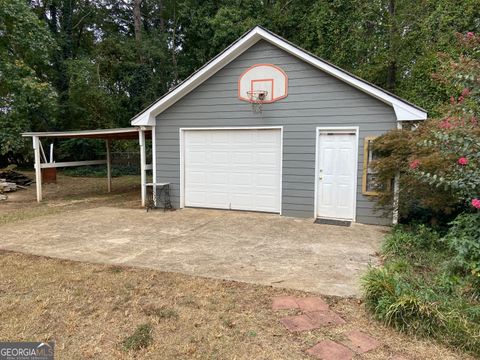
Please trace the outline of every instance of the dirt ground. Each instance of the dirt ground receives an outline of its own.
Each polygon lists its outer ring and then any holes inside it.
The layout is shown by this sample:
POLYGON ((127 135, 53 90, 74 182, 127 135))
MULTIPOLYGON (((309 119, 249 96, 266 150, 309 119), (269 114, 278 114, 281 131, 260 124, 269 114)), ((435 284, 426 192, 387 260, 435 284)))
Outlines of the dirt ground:
MULTIPOLYGON (((53 214, 58 214, 67 211, 97 207, 105 204, 129 208, 140 208, 139 196, 140 192, 140 181, 139 176, 123 176, 112 179, 112 192, 107 194, 107 184, 106 179, 100 178, 74 177, 63 176, 60 172, 57 176, 57 184, 43 184, 43 191, 44 202, 36 203, 35 183, 26 189, 8 193, 8 201, 0 201, 0 225, 17 221, 53 214)), ((21 171, 34 180, 35 174, 30 171, 21 171)))
MULTIPOLYGON (((169 272, 114 265, 104 265, 70 261, 3 251, 0 256, 0 340, 56 341, 57 359, 310 359, 304 351, 323 339, 335 340, 345 331, 357 328, 382 341, 382 347, 363 355, 357 355, 356 359, 393 359, 396 355, 407 359, 472 359, 429 340, 416 339, 397 332, 370 318, 359 300, 336 297, 326 297, 331 307, 346 320, 346 324, 333 328, 327 327, 298 334, 288 332, 278 320, 283 316, 295 313, 291 311, 274 312, 270 309, 272 297, 278 295, 309 296, 306 292, 218 279, 209 279, 169 272), (151 324, 153 340, 145 349, 125 351, 121 344, 140 324, 151 324)), ((70 178, 59 176, 59 185, 49 185, 44 189, 46 201, 40 204, 34 203, 34 189, 15 193, 8 203, 0 203, 0 242, 7 230, 19 229, 18 238, 22 239, 21 230, 30 230, 31 222, 40 221, 56 215, 59 219, 83 212, 96 211, 98 207, 139 210, 138 177, 114 178, 114 193, 108 196, 104 192, 104 179, 70 178)), ((73 223, 70 229, 75 229, 79 223, 73 223)))

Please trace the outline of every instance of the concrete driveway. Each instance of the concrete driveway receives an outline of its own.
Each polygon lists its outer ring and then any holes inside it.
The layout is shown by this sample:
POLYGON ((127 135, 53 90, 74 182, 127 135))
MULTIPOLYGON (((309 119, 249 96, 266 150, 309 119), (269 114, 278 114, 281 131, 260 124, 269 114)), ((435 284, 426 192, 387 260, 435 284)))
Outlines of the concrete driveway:
POLYGON ((311 220, 296 219, 269 214, 195 209, 185 209, 173 212, 156 211, 147 213, 140 209, 126 209, 110 207, 102 207, 93 209, 67 212, 61 215, 44 216, 29 220, 0 226, 0 248, 4 249, 54 257, 89 262, 136 266, 200 276, 225 279, 311 291, 326 295, 359 296, 359 278, 370 262, 376 262, 375 254, 387 228, 355 224, 348 228, 335 226, 313 224, 311 220))

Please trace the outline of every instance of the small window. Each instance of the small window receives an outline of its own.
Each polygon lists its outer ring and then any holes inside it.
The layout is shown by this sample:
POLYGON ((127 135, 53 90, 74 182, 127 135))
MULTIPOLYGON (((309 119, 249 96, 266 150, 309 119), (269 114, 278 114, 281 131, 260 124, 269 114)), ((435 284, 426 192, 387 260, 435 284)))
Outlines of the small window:
POLYGON ((362 191, 364 195, 369 195, 374 196, 380 193, 388 190, 388 185, 385 183, 379 182, 376 176, 375 172, 372 168, 371 163, 379 157, 372 149, 372 143, 376 137, 366 137, 364 140, 364 155, 363 178, 362 191))

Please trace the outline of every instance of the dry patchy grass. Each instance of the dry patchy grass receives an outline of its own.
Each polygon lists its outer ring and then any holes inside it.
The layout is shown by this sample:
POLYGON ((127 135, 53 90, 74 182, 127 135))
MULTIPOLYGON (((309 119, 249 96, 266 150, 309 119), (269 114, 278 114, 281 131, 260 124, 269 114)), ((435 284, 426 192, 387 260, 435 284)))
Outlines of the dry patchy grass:
MULTIPOLYGON (((43 184, 43 190, 44 200, 40 203, 36 203, 36 196, 35 183, 24 190, 23 189, 8 194, 8 200, 0 202, 0 225, 25 220, 36 217, 57 214, 67 211, 73 211, 81 209, 108 205, 126 207, 140 207, 140 180, 139 176, 124 176, 113 179, 112 193, 106 193, 106 180, 102 178, 76 177, 65 176, 59 173, 56 184, 43 184)), ((34 178, 34 172, 22 171, 27 176, 34 178)))
POLYGON ((468 359, 465 355, 457 354, 437 344, 411 338, 384 327, 369 318, 361 305, 355 300, 327 298, 332 308, 348 321, 346 325, 298 334, 289 333, 278 321, 280 317, 293 312, 273 312, 270 308, 272 296, 283 294, 309 295, 301 292, 227 281, 213 280, 148 270, 114 266, 95 265, 6 252, 0 252, 0 338, 14 340, 55 340, 58 359, 298 359, 308 358, 304 350, 325 338, 340 339, 343 332, 355 328, 362 329, 385 343, 381 348, 364 355, 363 359, 388 359, 395 354, 402 354, 410 359, 468 359), (139 349, 126 351, 125 343, 130 335, 143 346, 126 347, 139 349), (151 334, 152 340, 141 338, 146 334, 151 334))

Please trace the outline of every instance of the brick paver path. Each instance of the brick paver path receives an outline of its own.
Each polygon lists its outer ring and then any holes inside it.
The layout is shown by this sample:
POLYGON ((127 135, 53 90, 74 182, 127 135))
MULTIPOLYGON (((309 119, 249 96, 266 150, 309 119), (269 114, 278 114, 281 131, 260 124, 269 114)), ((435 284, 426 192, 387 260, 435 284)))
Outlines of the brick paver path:
POLYGON ((354 352, 346 347, 331 340, 323 340, 317 344, 313 347, 307 350, 308 354, 323 360, 349 360, 353 358, 354 352))
MULTIPOLYGON (((339 315, 329 308, 328 304, 320 297, 308 297, 302 298, 290 296, 281 296, 273 298, 272 309, 276 311, 281 310, 298 310, 303 313, 297 315, 282 317, 280 321, 289 331, 294 332, 310 331, 327 326, 334 326, 346 324, 346 321, 339 315)), ((381 344, 378 340, 358 330, 353 330, 343 334, 343 339, 338 342, 329 339, 321 341, 311 348, 306 350, 307 354, 319 359, 326 360, 347 360, 352 359, 355 354, 362 354, 377 349, 381 344)))
POLYGON ((375 339, 362 332, 357 330, 353 330, 345 334, 347 339, 343 343, 351 349, 358 353, 364 353, 375 349, 380 346, 380 342, 375 339))

